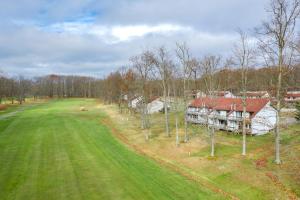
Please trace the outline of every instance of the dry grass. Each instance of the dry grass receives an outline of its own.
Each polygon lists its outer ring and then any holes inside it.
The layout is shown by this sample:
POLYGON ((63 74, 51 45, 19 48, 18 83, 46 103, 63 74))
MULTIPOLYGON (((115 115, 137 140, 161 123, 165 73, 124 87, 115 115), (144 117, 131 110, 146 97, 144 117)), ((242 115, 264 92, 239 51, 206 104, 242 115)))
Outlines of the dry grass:
POLYGON ((7 106, 2 104, 0 104, 0 111, 3 110, 7 109, 7 106))

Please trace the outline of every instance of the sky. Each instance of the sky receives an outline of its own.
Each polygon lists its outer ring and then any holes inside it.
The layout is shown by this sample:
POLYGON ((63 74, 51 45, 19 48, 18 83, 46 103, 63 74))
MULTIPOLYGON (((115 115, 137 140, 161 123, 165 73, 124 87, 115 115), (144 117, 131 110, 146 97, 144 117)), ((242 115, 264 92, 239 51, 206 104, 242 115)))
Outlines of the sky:
POLYGON ((130 65, 129 58, 138 54, 144 50, 149 49, 154 50, 163 45, 169 50, 170 55, 174 55, 176 42, 186 42, 191 50, 193 56, 200 57, 209 54, 216 54, 225 57, 229 56, 238 37, 237 32, 238 28, 251 33, 254 27, 259 26, 266 17, 265 9, 268 4, 268 0, 164 0, 35 0, 0 0, 0 72, 15 76, 21 75, 31 77, 50 74, 83 75, 102 77, 121 67, 130 65))

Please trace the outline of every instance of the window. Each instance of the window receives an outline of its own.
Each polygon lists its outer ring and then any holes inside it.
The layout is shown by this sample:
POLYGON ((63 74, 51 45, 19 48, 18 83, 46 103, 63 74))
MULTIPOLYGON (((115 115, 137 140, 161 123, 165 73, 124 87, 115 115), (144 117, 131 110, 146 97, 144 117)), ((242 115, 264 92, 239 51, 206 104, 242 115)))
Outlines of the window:
POLYGON ((242 116, 242 112, 236 112, 236 117, 241 118, 242 116))

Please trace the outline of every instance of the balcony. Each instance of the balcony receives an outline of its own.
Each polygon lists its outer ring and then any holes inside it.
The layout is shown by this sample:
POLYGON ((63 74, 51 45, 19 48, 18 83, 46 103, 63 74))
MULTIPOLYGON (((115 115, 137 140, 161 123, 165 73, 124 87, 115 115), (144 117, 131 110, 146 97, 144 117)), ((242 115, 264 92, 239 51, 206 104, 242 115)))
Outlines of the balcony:
MULTIPOLYGON (((229 116, 227 119, 229 120, 236 121, 243 121, 243 117, 229 116)), ((246 120, 249 120, 249 117, 246 117, 246 120)))
POLYGON ((201 113, 198 111, 190 111, 188 109, 186 113, 188 114, 199 115, 201 113))
POLYGON ((189 117, 188 115, 187 120, 187 121, 191 123, 202 124, 206 124, 206 120, 195 118, 189 117))

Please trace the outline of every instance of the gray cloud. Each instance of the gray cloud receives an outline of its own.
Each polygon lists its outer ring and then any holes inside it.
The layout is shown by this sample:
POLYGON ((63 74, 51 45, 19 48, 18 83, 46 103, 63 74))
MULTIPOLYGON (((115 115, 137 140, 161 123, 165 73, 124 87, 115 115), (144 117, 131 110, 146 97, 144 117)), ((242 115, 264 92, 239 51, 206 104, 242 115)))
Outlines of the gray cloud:
POLYGON ((234 0, 223 1, 219 0, 203 1, 191 0, 138 1, 134 0, 120 1, 114 0, 110 1, 76 0, 50 1, 39 1, 11 0, 13 1, 0 1, 0 70, 12 74, 20 74, 28 76, 33 76, 51 73, 99 75, 103 76, 117 68, 128 64, 128 59, 142 50, 148 48, 152 49, 165 44, 174 53, 175 42, 187 41, 194 55, 198 57, 208 53, 214 53, 226 56, 230 53, 233 44, 236 39, 235 28, 249 29, 259 24, 265 16, 264 10, 267 0, 251 0, 246 1, 234 0))

